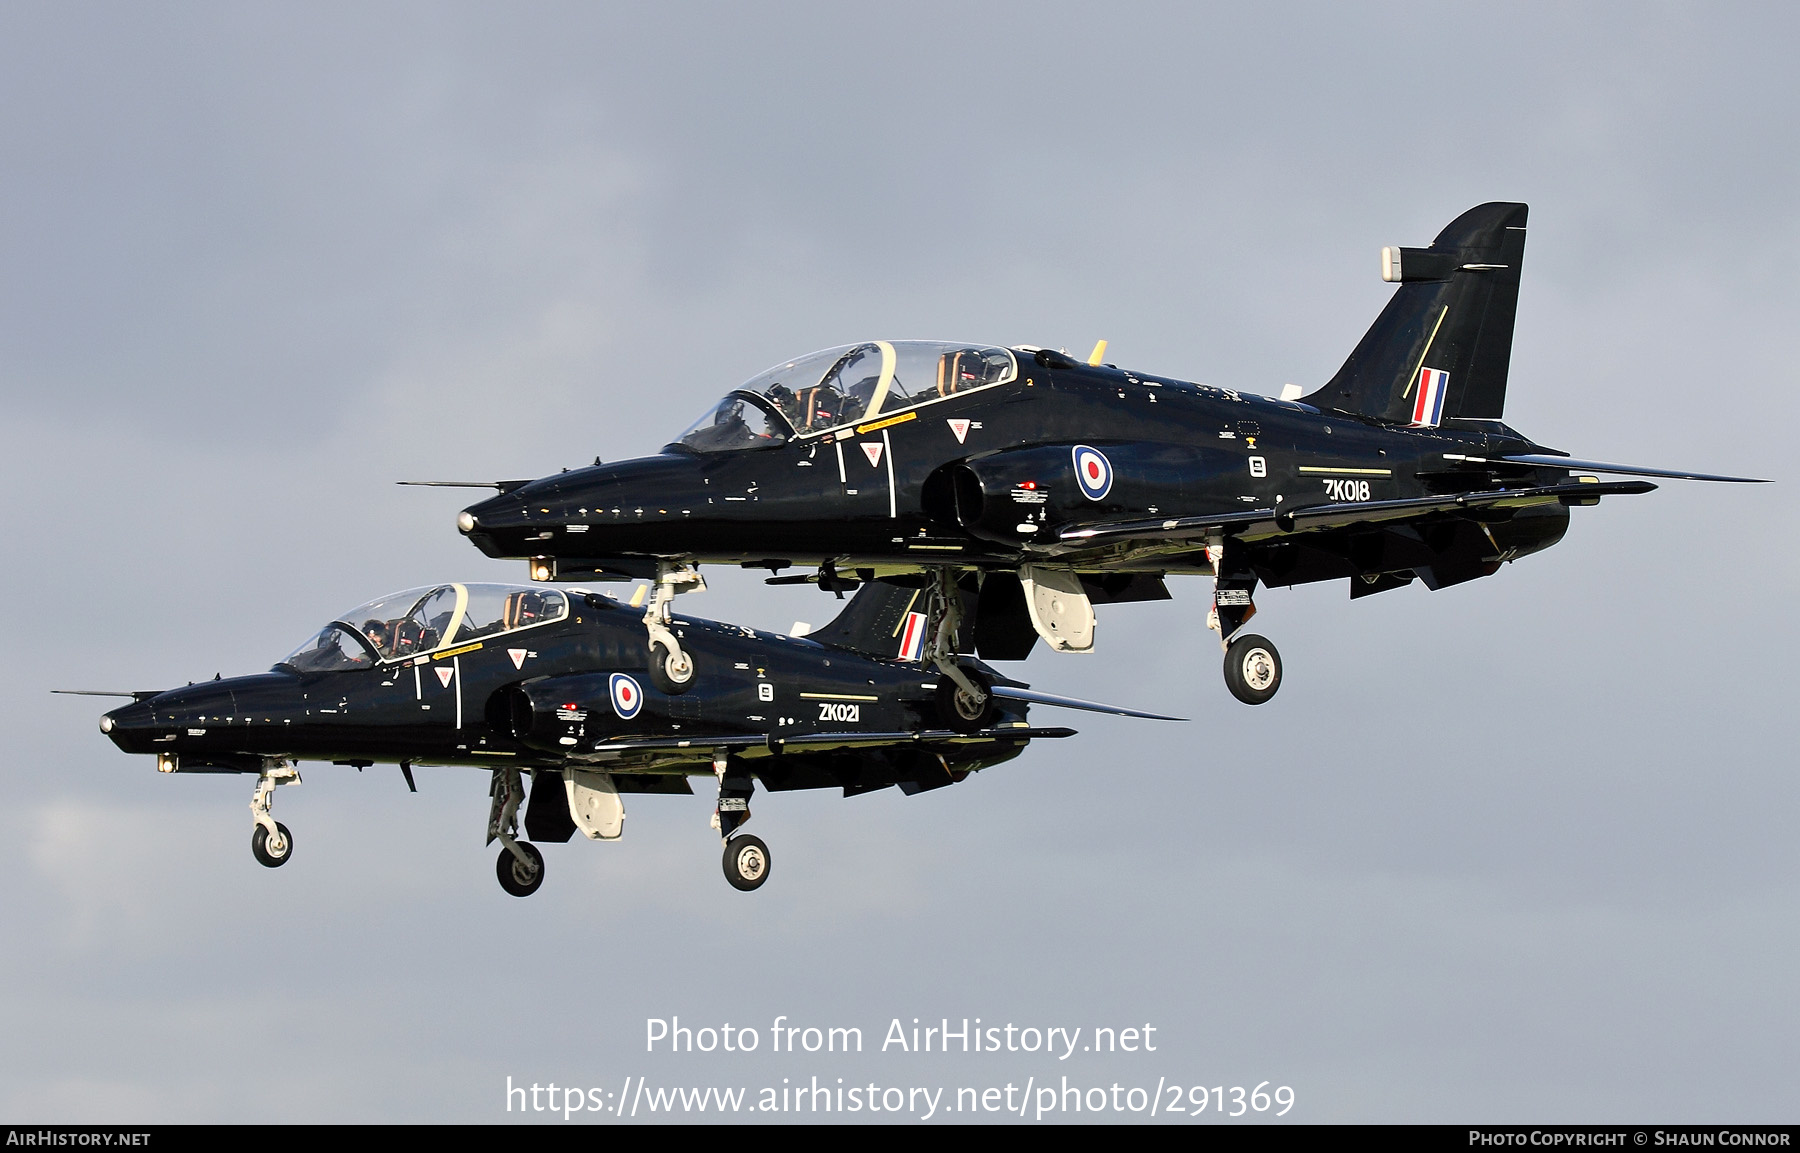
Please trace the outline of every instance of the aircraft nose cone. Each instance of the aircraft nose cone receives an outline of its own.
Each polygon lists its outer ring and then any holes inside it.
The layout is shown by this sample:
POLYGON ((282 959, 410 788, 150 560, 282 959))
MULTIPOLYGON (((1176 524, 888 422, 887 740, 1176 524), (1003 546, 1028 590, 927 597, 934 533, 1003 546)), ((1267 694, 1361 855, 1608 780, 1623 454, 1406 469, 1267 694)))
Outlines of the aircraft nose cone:
POLYGON ((104 714, 99 721, 100 730, 124 751, 131 752, 152 751, 147 747, 138 747, 155 726, 154 712, 147 702, 133 702, 104 714))
MULTIPOLYGON (((549 518, 548 512, 539 513, 526 499, 516 494, 507 493, 483 501, 462 511, 457 518, 458 528, 470 541, 488 555, 498 557, 529 555, 536 550, 533 543, 546 526, 540 522, 549 518)), ((541 502, 555 494, 546 492, 535 494, 541 502)))

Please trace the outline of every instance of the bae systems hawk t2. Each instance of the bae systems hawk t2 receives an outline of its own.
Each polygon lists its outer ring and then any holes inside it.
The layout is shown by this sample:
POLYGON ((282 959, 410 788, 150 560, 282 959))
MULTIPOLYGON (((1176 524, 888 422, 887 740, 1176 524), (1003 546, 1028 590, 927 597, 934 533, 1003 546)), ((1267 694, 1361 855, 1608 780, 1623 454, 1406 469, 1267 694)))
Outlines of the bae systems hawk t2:
POLYGON ((358 767, 397 762, 410 788, 415 764, 475 767, 491 772, 487 840, 503 842, 496 866, 501 886, 516 896, 530 895, 544 880, 544 856, 530 841, 519 839, 518 813, 531 781, 524 833, 537 842, 568 842, 578 829, 590 839, 615 840, 623 832, 623 793, 691 793, 689 775, 711 775, 719 789, 713 824, 724 843, 723 870, 733 887, 755 890, 770 874, 770 852, 760 839, 740 832, 757 779, 770 791, 838 787, 848 796, 892 786, 911 794, 948 785, 1019 755, 1031 739, 1074 735, 1068 728, 1033 728, 1025 717, 1031 702, 1123 715, 1175 719, 1031 691, 972 661, 958 671, 981 690, 978 697, 921 665, 924 592, 877 584, 862 590, 833 622, 806 638, 761 634, 748 628, 671 616, 664 622, 680 645, 708 670, 688 694, 672 695, 635 678, 648 659, 642 625, 631 608, 597 593, 532 586, 451 583, 393 594, 344 613, 265 674, 195 683, 166 692, 86 693, 137 698, 101 718, 100 727, 125 752, 155 755, 163 773, 254 773, 252 851, 270 868, 290 860, 294 838, 270 811, 276 786, 300 783, 296 761, 317 760, 358 767))
POLYGON ((1248 631, 1256 588, 1345 579, 1353 599, 1420 582, 1434 590, 1483 577, 1562 538, 1573 506, 1654 489, 1646 480, 1604 480, 1593 474, 1747 480, 1573 459, 1514 430, 1502 421, 1526 232, 1526 205, 1490 202, 1449 223, 1428 248, 1384 248, 1381 275, 1399 288, 1335 376, 1308 395, 1292 385, 1277 399, 1105 365, 1103 341, 1086 363, 1045 348, 882 340, 833 348, 778 365, 746 381, 655 456, 567 471, 534 481, 492 482, 500 494, 462 512, 459 527, 488 556, 527 559, 533 580, 574 580, 611 572, 654 581, 644 623, 653 682, 672 695, 695 683, 697 663, 668 626, 673 595, 703 586, 698 565, 806 569, 771 583, 810 581, 834 592, 876 580, 909 583, 927 593, 926 661, 977 699, 984 690, 963 675, 957 653, 1021 660, 1041 637, 1055 651, 1085 652, 1094 645, 1094 604, 1167 598, 1166 575, 1211 575, 1228 687, 1243 702, 1260 704, 1276 694, 1283 672, 1275 645, 1248 631))

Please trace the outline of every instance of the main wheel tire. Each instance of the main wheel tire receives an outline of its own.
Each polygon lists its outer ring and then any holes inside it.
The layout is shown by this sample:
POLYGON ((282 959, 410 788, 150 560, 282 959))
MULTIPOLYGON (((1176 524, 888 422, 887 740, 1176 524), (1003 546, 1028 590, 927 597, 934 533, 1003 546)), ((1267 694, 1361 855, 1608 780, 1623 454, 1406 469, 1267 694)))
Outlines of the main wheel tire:
MULTIPOLYGON (((936 692, 936 704, 940 720, 947 727, 959 732, 972 733, 987 727, 994 721, 998 711, 990 692, 979 703, 946 675, 940 679, 936 692)), ((965 667, 961 670, 975 684, 985 691, 990 687, 987 678, 971 668, 965 667)))
POLYGON ((261 823, 254 827, 252 837, 252 851, 257 861, 266 867, 275 868, 285 864, 291 857, 293 846, 293 837, 285 825, 277 822, 276 827, 279 834, 280 844, 272 848, 270 844, 268 831, 261 823))
POLYGON ((503 847, 497 862, 497 874, 500 885, 508 893, 517 897, 524 897, 535 893, 543 882, 545 871, 543 858, 535 846, 527 842, 518 842, 519 848, 532 861, 532 868, 528 870, 517 859, 511 851, 503 847))
POLYGON ((1239 637, 1230 644, 1224 659, 1224 675, 1229 690, 1240 701, 1253 705, 1265 703, 1275 695, 1281 685, 1282 671, 1280 656, 1274 645, 1262 636, 1252 634, 1239 637))
POLYGON ((771 860, 767 846, 757 836, 745 834, 731 839, 726 843, 722 861, 725 877, 732 886, 741 891, 751 891, 760 887, 766 880, 770 872, 771 860))
POLYGON ((647 671, 652 682, 659 691, 669 695, 682 694, 694 685, 697 670, 691 655, 684 649, 678 649, 672 654, 664 641, 653 641, 650 647, 650 657, 647 671))

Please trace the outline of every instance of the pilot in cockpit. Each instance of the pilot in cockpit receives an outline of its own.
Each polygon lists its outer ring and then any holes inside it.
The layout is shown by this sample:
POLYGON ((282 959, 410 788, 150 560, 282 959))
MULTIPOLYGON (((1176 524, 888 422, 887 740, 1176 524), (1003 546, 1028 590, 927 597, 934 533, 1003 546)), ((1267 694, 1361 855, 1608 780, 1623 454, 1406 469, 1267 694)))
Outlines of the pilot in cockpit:
POLYGON ((841 420, 846 423, 859 419, 868 413, 880 381, 879 375, 872 375, 862 379, 850 387, 844 399, 841 420))
POLYGON ((803 426, 800 401, 794 392, 783 384, 777 382, 769 387, 764 395, 793 426, 798 428, 803 426))

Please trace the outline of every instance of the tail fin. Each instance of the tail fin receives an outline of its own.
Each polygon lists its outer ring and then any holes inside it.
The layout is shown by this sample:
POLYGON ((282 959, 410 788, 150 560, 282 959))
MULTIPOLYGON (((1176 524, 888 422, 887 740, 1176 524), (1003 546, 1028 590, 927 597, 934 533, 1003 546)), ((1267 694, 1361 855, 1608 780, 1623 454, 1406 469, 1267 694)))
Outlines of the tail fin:
POLYGON ((1433 427, 1451 418, 1500 419, 1503 411, 1526 231, 1527 205, 1498 202, 1472 208, 1445 227, 1428 249, 1384 248, 1382 277, 1401 286, 1335 376, 1322 389, 1302 399, 1322 410, 1338 410, 1391 423, 1433 427))
POLYGON ((919 660, 925 643, 927 593, 922 589, 900 588, 877 581, 864 583, 841 613, 828 624, 809 634, 808 639, 883 659, 919 660))

